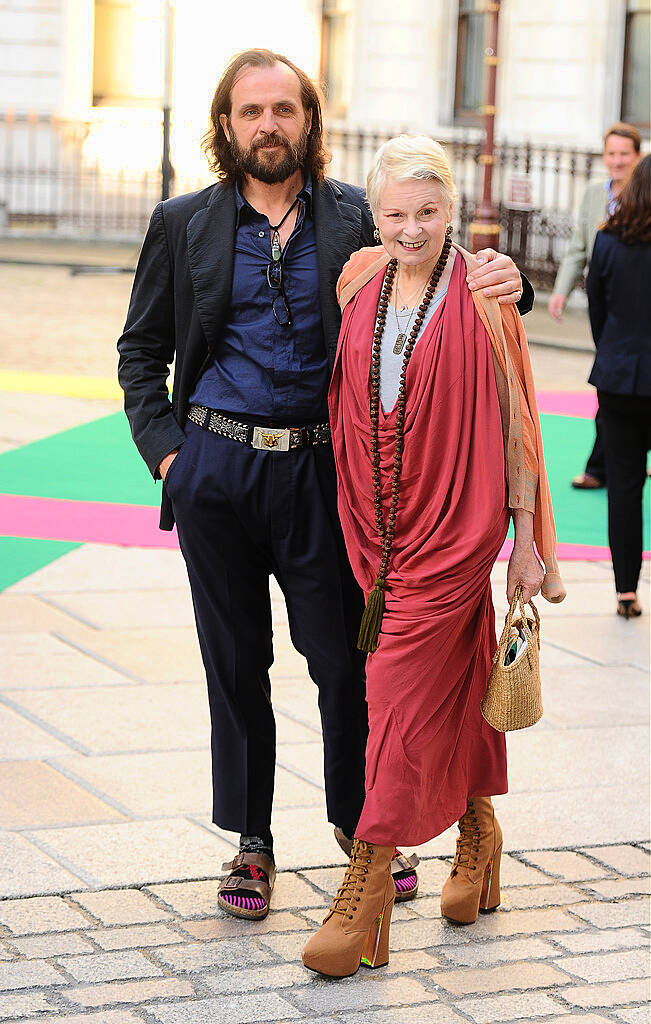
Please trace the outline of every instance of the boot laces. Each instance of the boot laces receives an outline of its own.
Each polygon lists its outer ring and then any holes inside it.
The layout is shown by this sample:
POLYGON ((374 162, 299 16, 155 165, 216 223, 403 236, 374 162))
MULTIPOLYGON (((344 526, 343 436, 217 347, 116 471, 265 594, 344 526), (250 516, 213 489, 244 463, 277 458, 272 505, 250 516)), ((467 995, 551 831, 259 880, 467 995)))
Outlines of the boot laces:
POLYGON ((343 881, 333 901, 330 912, 344 915, 352 919, 353 914, 364 890, 366 877, 374 851, 372 845, 360 840, 354 839, 350 858, 343 881))
POLYGON ((477 815, 473 802, 469 800, 467 804, 467 810, 458 823, 459 835, 457 841, 456 850, 451 872, 452 876, 456 875, 459 868, 464 867, 468 870, 475 870, 480 846, 481 834, 477 815))

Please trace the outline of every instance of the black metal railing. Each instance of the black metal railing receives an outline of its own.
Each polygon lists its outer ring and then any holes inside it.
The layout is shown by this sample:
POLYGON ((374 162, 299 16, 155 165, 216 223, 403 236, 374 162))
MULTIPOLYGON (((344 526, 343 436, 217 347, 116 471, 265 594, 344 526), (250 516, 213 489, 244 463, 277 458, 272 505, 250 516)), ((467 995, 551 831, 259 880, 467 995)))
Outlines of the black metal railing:
MULTIPOLYGON (((160 170, 156 167, 140 173, 111 172, 84 157, 84 144, 91 130, 90 124, 30 115, 22 117, 0 113, 0 230, 27 230, 94 237, 141 238, 161 190, 160 170)), ((494 172, 494 196, 503 229, 499 244, 537 284, 551 284, 571 232, 573 216, 586 184, 600 168, 598 152, 527 143, 515 144, 502 140, 496 146, 494 172)), ((459 196, 455 208, 455 230, 462 244, 469 244, 468 232, 480 186, 480 132, 471 130, 460 137, 442 138, 451 162, 459 196)), ((354 129, 342 124, 331 124, 327 138, 333 157, 330 173, 337 178, 362 185, 376 147, 396 132, 354 129)), ((172 184, 173 195, 203 187, 213 180, 207 172, 192 180, 177 174, 172 184)))

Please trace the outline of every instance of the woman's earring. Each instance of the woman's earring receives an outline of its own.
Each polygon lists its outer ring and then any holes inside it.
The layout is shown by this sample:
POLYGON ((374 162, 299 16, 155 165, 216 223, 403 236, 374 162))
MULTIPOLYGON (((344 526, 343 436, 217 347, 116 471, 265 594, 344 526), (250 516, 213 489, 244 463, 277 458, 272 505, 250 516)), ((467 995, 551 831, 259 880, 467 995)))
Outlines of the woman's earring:
POLYGON ((381 242, 381 238, 379 230, 376 228, 374 231, 374 238, 377 243, 381 242))
POLYGON ((453 230, 452 225, 453 224, 448 224, 446 228, 446 232, 445 233, 447 238, 451 238, 453 230))

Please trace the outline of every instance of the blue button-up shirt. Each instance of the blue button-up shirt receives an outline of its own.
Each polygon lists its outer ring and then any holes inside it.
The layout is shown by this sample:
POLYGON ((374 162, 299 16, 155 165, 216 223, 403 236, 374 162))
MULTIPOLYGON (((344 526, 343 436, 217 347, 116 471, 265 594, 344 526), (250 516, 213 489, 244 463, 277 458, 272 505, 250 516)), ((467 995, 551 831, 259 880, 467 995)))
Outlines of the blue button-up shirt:
POLYGON ((312 210, 312 187, 309 178, 298 195, 300 202, 295 227, 282 252, 283 285, 291 313, 291 325, 281 326, 273 315, 272 301, 278 293, 269 287, 266 270, 271 260, 270 227, 268 218, 255 210, 243 197, 238 186, 235 194, 237 211, 231 304, 213 363, 201 377, 190 399, 194 403, 248 417, 256 416, 289 425, 327 420, 327 395, 329 371, 322 326, 319 298, 316 243, 312 210))

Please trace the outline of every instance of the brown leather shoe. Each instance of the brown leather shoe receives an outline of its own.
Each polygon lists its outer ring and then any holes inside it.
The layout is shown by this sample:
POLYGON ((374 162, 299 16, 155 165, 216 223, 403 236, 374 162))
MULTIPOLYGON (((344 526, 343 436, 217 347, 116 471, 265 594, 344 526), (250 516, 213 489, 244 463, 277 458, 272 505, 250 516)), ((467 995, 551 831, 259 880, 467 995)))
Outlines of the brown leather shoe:
POLYGON ((571 486, 576 489, 597 489, 605 487, 605 482, 598 478, 586 472, 584 472, 575 477, 571 482, 571 486))
POLYGON ((479 911, 488 912, 497 909, 500 903, 500 866, 502 847, 502 831, 495 817, 490 797, 477 797, 468 800, 466 812, 458 823, 460 833, 450 876, 444 884, 441 896, 441 915, 457 923, 473 923, 477 918, 479 911))
POLYGON ((343 977, 355 974, 361 965, 374 968, 387 965, 389 957, 389 931, 395 893, 390 867, 395 847, 382 847, 355 838, 343 882, 321 927, 309 940, 303 950, 303 963, 309 969, 328 976, 343 977))

